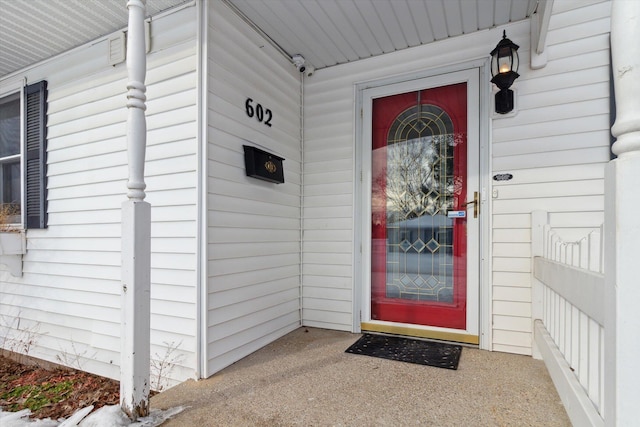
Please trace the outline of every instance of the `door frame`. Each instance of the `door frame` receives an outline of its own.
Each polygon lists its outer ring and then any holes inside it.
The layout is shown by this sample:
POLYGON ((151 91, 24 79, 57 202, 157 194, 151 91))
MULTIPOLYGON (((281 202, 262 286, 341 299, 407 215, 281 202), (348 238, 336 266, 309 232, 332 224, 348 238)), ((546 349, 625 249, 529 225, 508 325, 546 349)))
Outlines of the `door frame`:
MULTIPOLYGON (((439 86, 456 82, 455 79, 447 79, 448 74, 462 72, 477 72, 478 99, 479 181, 481 211, 478 234, 478 259, 479 294, 476 306, 467 313, 477 318, 478 347, 491 350, 491 334, 490 237, 491 218, 489 194, 491 194, 490 167, 489 121, 490 117, 490 92, 488 72, 489 59, 483 59, 406 75, 357 84, 355 88, 356 104, 356 129, 354 154, 354 264, 353 332, 361 333, 361 322, 370 323, 370 249, 369 244, 371 239, 370 220, 370 204, 371 200, 370 187, 370 150, 365 150, 371 143, 364 140, 372 133, 366 128, 365 107, 371 111, 371 102, 374 97, 393 95, 404 85, 410 88, 412 83, 418 84, 418 80, 431 79, 439 86)), ((443 328, 414 327, 411 332, 427 331, 427 336, 444 339, 459 336, 461 341, 465 341, 465 332, 443 328)), ((395 325, 389 322, 373 322, 380 331, 403 333, 402 323, 395 325)))

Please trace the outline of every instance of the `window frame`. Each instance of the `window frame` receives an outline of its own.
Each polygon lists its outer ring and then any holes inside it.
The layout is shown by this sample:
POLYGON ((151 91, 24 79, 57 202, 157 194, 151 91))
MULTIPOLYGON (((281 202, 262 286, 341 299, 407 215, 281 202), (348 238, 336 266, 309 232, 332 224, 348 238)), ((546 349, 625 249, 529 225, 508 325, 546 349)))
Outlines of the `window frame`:
POLYGON ((24 86, 22 85, 15 84, 4 89, 0 94, 0 99, 4 99, 13 96, 18 95, 20 116, 19 123, 19 142, 18 140, 19 150, 17 156, 19 156, 20 162, 20 221, 7 224, 4 224, 5 228, 12 229, 24 229, 24 207, 23 209, 24 202, 25 186, 23 174, 24 169, 23 158, 23 148, 24 122, 23 118, 24 110, 24 86))
POLYGON ((20 165, 20 222, 6 224, 6 228, 19 230, 47 228, 47 114, 47 82, 43 80, 29 85, 21 84, 7 85, 0 93, 0 100, 19 93, 20 107, 19 151, 20 165), (37 172, 37 180, 33 185, 28 185, 29 181, 33 182, 35 172, 37 172), (37 164, 27 162, 31 158, 37 160, 37 164), (36 105, 34 110, 34 100, 36 105))

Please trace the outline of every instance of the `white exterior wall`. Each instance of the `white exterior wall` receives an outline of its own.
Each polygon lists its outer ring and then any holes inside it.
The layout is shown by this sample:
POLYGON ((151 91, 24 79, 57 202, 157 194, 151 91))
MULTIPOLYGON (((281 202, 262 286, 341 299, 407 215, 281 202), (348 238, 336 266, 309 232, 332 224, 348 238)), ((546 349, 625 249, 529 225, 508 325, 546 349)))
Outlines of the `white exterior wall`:
MULTIPOLYGON (((305 325, 351 331, 359 329, 359 322, 353 312, 354 299, 360 292, 361 283, 355 283, 354 276, 358 267, 359 248, 355 248, 354 235, 361 213, 355 212, 354 203, 362 196, 354 194, 355 180, 361 172, 355 169, 356 120, 356 84, 399 76, 399 80, 426 74, 431 70, 476 60, 488 60, 488 53, 500 38, 501 30, 495 29, 476 33, 351 63, 319 70, 305 82, 304 189, 303 302, 303 321, 305 325)), ((512 26, 513 38, 527 37, 528 25, 512 26)))
POLYGON ((300 325, 300 206, 301 176, 300 127, 300 76, 289 60, 279 53, 242 21, 221 2, 211 2, 209 6, 208 41, 208 105, 207 228, 208 232, 207 295, 207 377, 294 329, 300 325), (284 158, 285 184, 274 184, 247 177, 245 171, 243 145, 255 146, 284 158), (248 97, 272 112, 271 128, 247 115, 244 104, 248 97))
MULTIPOLYGON (((509 181, 493 182, 498 197, 493 199, 493 289, 493 350, 531 354, 531 236, 530 211, 543 210, 550 212, 550 222, 567 241, 576 240, 602 224, 604 204, 604 169, 610 154, 609 93, 609 20, 611 6, 609 2, 577 2, 555 1, 547 38, 548 65, 540 70, 526 70, 515 83, 518 111, 517 116, 493 120, 493 173, 512 173, 514 178, 509 181)), ((529 51, 520 53, 520 59, 528 60, 529 51)), ((521 41, 521 51, 530 44, 521 41)))
MULTIPOLYGON (((119 379, 120 323, 120 238, 121 204, 126 198, 127 163, 126 144, 126 64, 108 66, 107 40, 100 40, 45 62, 0 82, 0 92, 25 78, 31 83, 44 79, 48 81, 48 229, 27 231, 27 252, 23 259, 23 277, 13 277, 0 266, 0 292, 1 326, 13 328, 2 333, 24 338, 29 330, 34 332, 30 356, 66 364, 115 379, 119 379), (21 332, 15 331, 19 319, 21 332)), ((151 358, 162 359, 168 349, 175 348, 169 358, 177 364, 159 385, 164 387, 193 376, 196 369, 196 228, 197 146, 195 8, 190 6, 175 13, 154 19, 152 26, 152 51, 147 58, 147 123, 148 129, 146 170, 147 200, 152 206, 151 255, 151 358)), ((152 386, 158 386, 152 367, 152 386)))
POLYGON ((492 175, 501 172, 513 173, 513 180, 495 184, 499 196, 492 202, 492 283, 484 285, 480 293, 492 293, 492 339, 490 346, 495 350, 531 354, 530 212, 535 209, 549 210, 553 226, 563 226, 568 236, 602 223, 604 166, 609 157, 608 54, 609 2, 556 2, 547 40, 549 64, 539 71, 529 69, 529 21, 449 39, 431 44, 318 71, 305 82, 303 296, 303 321, 305 325, 355 331, 358 321, 352 310, 361 284, 353 282, 360 250, 354 247, 354 228, 359 218, 354 212, 354 203, 360 196, 354 194, 356 176, 354 142, 356 135, 355 84, 395 76, 418 75, 428 70, 480 59, 488 59, 488 54, 500 39, 505 28, 510 39, 520 45, 520 78, 515 82, 517 115, 491 119, 492 175))

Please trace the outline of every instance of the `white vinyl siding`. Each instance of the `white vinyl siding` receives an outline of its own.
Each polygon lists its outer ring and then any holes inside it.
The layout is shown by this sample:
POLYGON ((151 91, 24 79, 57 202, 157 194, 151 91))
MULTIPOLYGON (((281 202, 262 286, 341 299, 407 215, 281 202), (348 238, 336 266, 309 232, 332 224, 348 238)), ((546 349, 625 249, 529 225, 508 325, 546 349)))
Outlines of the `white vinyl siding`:
MULTIPOLYGON (((118 380, 120 359, 121 205, 126 199, 127 162, 126 143, 126 96, 127 72, 125 63, 112 67, 107 65, 105 40, 65 55, 25 72, 27 79, 43 78, 49 81, 48 114, 48 229, 28 231, 22 278, 0 271, 0 306, 3 326, 16 326, 19 318, 20 329, 37 331, 29 354, 49 361, 67 363, 118 380)), ((196 341, 196 227, 197 148, 195 7, 153 20, 152 37, 155 50, 147 56, 147 107, 146 200, 152 205, 151 246, 151 358, 162 358, 169 347, 178 348, 172 354, 177 362, 160 385, 165 387, 194 376, 196 341), (161 40, 153 38, 156 32, 166 32, 168 27, 179 31, 161 40)), ((158 381, 152 377, 152 386, 158 381)))
MULTIPOLYGON (((314 103, 313 90, 309 95, 305 94, 305 162, 303 271, 303 324, 310 326, 352 331, 353 268, 352 264, 353 244, 353 147, 350 125, 353 118, 353 103, 331 102, 323 105, 314 103), (320 130, 313 125, 323 118, 324 125, 320 130)), ((311 78, 307 87, 313 87, 311 78)))
MULTIPOLYGON (((530 212, 534 210, 549 211, 552 225, 558 228, 566 240, 578 239, 603 222, 604 196, 604 167, 609 158, 609 17, 611 4, 607 1, 586 3, 555 3, 547 37, 548 65, 540 70, 526 70, 516 82, 517 116, 493 120, 493 173, 511 173, 513 180, 492 183, 496 194, 492 202, 493 224, 493 349, 531 355, 531 311, 530 212)), ((528 58, 527 43, 521 41, 520 58, 528 58)))
POLYGON ((312 78, 305 81, 304 189, 303 300, 303 321, 305 325, 352 331, 356 329, 359 321, 353 312, 354 297, 360 293, 354 275, 360 253, 354 242, 354 234, 360 225, 360 213, 355 211, 354 200, 359 200, 362 196, 354 193, 355 179, 360 179, 360 170, 354 170, 355 158, 356 117, 360 112, 355 111, 355 87, 357 83, 385 79, 390 76, 423 74, 427 70, 487 57, 487 48, 498 39, 497 31, 475 33, 472 37, 464 36, 373 58, 317 71, 312 78))
POLYGON ((214 373, 296 328, 300 325, 300 201, 301 179, 300 128, 300 76, 289 60, 274 49, 243 22, 221 2, 212 2, 209 7, 208 48, 208 129, 207 202, 208 242, 206 326, 207 362, 206 377, 214 373), (245 171, 243 145, 255 146, 283 158, 285 184, 275 184, 247 177, 245 171), (252 98, 254 109, 258 103, 272 111, 271 127, 246 114, 245 105, 246 98, 252 98))
MULTIPOLYGON (((490 235, 492 255, 491 283, 481 288, 481 294, 492 291, 492 341, 489 345, 495 350, 531 354, 530 212, 536 208, 550 211, 551 221, 570 238, 602 223, 604 165, 609 157, 609 54, 608 39, 610 2, 556 3, 547 40, 549 61, 545 68, 534 70, 529 69, 529 21, 505 25, 509 38, 520 45, 521 77, 514 83, 517 114, 491 120, 491 173, 513 173, 512 181, 492 182, 499 195, 491 200, 492 228, 490 235)), ((501 37, 503 27, 445 40, 428 45, 321 70, 305 82, 303 294, 303 324, 352 331, 358 317, 353 311, 360 284, 354 283, 359 251, 353 240, 360 220, 352 202, 362 196, 353 192, 360 172, 353 169, 356 163, 354 145, 356 135, 355 84, 402 75, 418 75, 428 70, 488 57, 488 53, 501 37)))

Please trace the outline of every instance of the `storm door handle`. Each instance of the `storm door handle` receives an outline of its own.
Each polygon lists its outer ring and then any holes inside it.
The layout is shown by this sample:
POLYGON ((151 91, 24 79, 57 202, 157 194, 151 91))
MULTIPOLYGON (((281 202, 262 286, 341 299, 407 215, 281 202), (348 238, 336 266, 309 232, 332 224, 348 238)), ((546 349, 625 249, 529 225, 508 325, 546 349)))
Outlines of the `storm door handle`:
POLYGON ((474 199, 463 204, 465 208, 469 205, 473 205, 474 207, 474 218, 478 218, 479 208, 479 201, 478 196, 479 194, 476 190, 474 193, 474 199))

